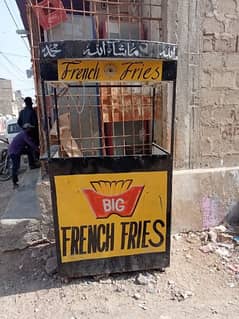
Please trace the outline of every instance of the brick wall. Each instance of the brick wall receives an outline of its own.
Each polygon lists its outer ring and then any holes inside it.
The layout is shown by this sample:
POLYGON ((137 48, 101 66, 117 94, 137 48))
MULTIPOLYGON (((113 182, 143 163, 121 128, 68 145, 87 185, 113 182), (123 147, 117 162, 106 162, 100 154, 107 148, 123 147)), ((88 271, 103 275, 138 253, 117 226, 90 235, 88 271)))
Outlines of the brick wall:
POLYGON ((176 116, 175 139, 175 168, 193 168, 198 161, 198 136, 198 127, 196 114, 200 103, 200 83, 199 79, 200 69, 200 11, 199 0, 178 0, 177 2, 168 0, 166 7, 164 4, 163 9, 168 13, 162 15, 167 17, 167 21, 163 20, 163 26, 167 28, 166 33, 164 29, 164 40, 177 43, 179 47, 178 71, 177 84, 177 103, 176 116))
POLYGON ((178 42, 179 50, 177 92, 176 128, 175 145, 175 168, 193 168, 208 167, 231 166, 238 165, 239 161, 239 0, 183 0, 173 1, 169 0, 163 4, 163 11, 164 41, 178 42))
POLYGON ((4 115, 11 114, 12 114, 13 110, 12 109, 12 104, 13 98, 12 85, 10 80, 2 79, 0 79, 0 113, 4 115))
POLYGON ((194 165, 204 167, 231 166, 238 165, 239 161, 239 48, 238 44, 239 38, 239 0, 206 0, 201 8, 201 35, 202 41, 201 45, 200 72, 200 109, 198 112, 199 127, 198 128, 200 146, 198 162, 194 165))

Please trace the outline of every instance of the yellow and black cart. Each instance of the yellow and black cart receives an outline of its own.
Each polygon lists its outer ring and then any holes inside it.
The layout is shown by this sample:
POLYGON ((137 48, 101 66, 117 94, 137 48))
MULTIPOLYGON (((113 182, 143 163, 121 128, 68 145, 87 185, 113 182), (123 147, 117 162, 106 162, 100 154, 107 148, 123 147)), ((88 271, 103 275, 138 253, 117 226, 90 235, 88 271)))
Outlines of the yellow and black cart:
POLYGON ((40 66, 43 108, 44 106, 46 140, 51 187, 59 272, 69 277, 165 268, 170 263, 170 235, 174 128, 177 58, 177 45, 158 42, 123 40, 78 40, 74 41, 45 42, 40 44, 40 66))

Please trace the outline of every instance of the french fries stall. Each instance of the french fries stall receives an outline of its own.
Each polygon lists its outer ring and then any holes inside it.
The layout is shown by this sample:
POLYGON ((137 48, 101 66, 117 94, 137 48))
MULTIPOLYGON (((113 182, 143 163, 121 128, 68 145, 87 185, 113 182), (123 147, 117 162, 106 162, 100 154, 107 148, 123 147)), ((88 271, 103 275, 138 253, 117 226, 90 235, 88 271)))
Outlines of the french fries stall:
POLYGON ((170 242, 173 152, 177 57, 177 46, 172 44, 139 40, 102 40, 84 40, 44 42, 40 44, 40 67, 47 150, 53 209, 58 264, 60 273, 68 277, 93 275, 165 268, 170 264, 170 242), (48 98, 50 86, 51 90, 54 118, 49 125, 48 98), (167 132, 167 140, 163 139, 167 132))

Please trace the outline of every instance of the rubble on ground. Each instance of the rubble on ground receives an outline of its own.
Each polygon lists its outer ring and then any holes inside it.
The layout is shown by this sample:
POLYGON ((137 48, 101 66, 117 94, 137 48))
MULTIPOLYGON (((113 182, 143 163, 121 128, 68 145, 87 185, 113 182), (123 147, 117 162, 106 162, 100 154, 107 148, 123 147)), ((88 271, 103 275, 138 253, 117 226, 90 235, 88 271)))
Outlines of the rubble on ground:
POLYGON ((168 281, 168 287, 170 291, 171 295, 171 300, 175 300, 179 302, 183 301, 193 296, 193 292, 188 290, 181 289, 176 286, 175 282, 171 281, 168 281))
MULTIPOLYGON (((220 256, 221 265, 224 266, 226 270, 230 271, 239 277, 239 237, 238 233, 232 231, 231 227, 226 227, 228 226, 223 224, 200 232, 193 232, 178 234, 173 235, 173 239, 177 241, 184 236, 187 242, 192 243, 196 240, 198 240, 200 244, 199 249, 203 254, 214 254, 220 256)), ((187 261, 190 261, 190 254, 185 250, 185 257, 187 261)), ((220 269, 220 265, 217 265, 216 269, 220 269)), ((177 299, 181 297, 176 296, 176 300, 177 299)))

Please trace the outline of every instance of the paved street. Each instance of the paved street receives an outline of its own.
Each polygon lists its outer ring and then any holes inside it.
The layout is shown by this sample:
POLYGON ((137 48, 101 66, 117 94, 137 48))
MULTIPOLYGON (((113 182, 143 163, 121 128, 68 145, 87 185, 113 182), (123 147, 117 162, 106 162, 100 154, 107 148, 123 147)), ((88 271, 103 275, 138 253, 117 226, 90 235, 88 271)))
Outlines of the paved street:
POLYGON ((0 151, 3 149, 8 147, 8 145, 2 141, 1 140, 1 139, 5 139, 4 135, 1 135, 0 133, 0 151))
POLYGON ((10 193, 12 194, 5 211, 1 219, 9 220, 14 219, 35 219, 33 218, 40 219, 40 211, 39 204, 36 191, 36 185, 39 178, 39 169, 29 170, 29 169, 23 173, 20 177, 19 188, 10 193))

